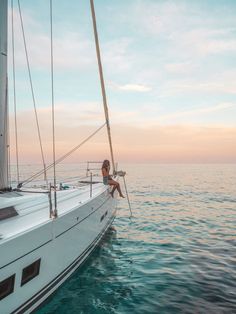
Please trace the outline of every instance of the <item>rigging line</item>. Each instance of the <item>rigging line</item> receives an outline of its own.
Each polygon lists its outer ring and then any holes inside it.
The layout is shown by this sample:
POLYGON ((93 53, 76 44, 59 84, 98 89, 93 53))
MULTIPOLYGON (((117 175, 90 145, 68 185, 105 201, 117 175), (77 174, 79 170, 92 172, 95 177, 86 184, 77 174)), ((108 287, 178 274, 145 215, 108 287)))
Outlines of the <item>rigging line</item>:
POLYGON ((113 173, 115 173, 115 166, 113 150, 112 144, 111 131, 110 126, 108 109, 107 102, 105 86, 103 72, 101 59, 99 43, 97 28, 96 22, 96 18, 93 0, 90 0, 91 13, 92 17, 94 34, 96 49, 97 59, 99 70, 100 81, 102 93, 104 110, 105 117, 106 121, 108 137, 110 150, 111 157, 112 161, 113 173))
POLYGON ((44 175, 47 186, 48 184, 48 183, 46 171, 46 166, 43 149, 41 136, 39 124, 38 115, 36 107, 36 103, 34 93, 33 85, 30 67, 28 53, 26 42, 25 33, 24 28, 22 15, 21 11, 20 0, 18 0, 18 6, 20 18, 22 32, 23 36, 24 46, 26 57, 28 72, 30 83, 31 91, 33 102, 34 109, 36 121, 37 128, 41 154, 44 170, 44 175))
POLYGON ((129 196, 126 183, 125 176, 123 176, 123 180, 125 188, 127 199, 129 207, 130 213, 130 217, 134 216, 132 214, 131 206, 129 198, 129 196))
POLYGON ((15 53, 14 34, 14 25, 13 6, 13 0, 11 0, 11 18, 12 28, 11 26, 12 32, 12 59, 13 67, 12 71, 13 77, 13 94, 14 110, 14 114, 15 132, 15 139, 16 161, 17 179, 17 184, 19 184, 19 162, 18 143, 18 134, 17 121, 16 102, 16 90, 15 71, 15 53))
POLYGON ((52 116, 52 127, 53 147, 53 166, 54 192, 54 205, 55 207, 54 216, 57 216, 57 206, 56 187, 56 166, 55 139, 55 113, 54 94, 54 68, 53 49, 53 30, 52 11, 52 0, 50 0, 50 36, 51 60, 51 88, 52 116))
MULTIPOLYGON (((105 123, 102 125, 97 129, 90 135, 86 138, 79 144, 72 149, 67 153, 55 161, 55 164, 57 164, 63 161, 64 160, 73 153, 77 150, 94 136, 107 124, 105 123)), ((20 183, 19 188, 28 183, 32 181, 36 178, 44 173, 44 170, 42 170, 37 173, 33 175, 29 178, 20 183)), ((54 162, 46 167, 46 171, 47 170, 51 169, 54 165, 54 162)))
POLYGON ((7 80, 6 97, 6 105, 7 117, 6 121, 7 139, 7 160, 8 160, 7 164, 8 170, 7 168, 7 173, 8 187, 11 188, 12 179, 11 172, 11 165, 10 167, 11 161, 10 143, 9 125, 9 118, 8 109, 9 111, 8 104, 8 78, 7 76, 7 80))

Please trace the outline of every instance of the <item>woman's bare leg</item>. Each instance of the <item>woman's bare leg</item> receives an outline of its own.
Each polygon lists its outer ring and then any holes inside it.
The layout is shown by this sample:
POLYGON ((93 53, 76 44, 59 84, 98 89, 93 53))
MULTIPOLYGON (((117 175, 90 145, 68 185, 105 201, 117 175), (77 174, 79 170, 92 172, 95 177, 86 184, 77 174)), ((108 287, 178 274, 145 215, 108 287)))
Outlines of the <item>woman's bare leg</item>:
POLYGON ((119 196, 124 198, 125 197, 122 193, 120 188, 120 184, 114 180, 113 179, 109 179, 108 182, 108 184, 113 186, 113 188, 111 192, 112 198, 116 189, 118 190, 119 196))
POLYGON ((117 189, 119 193, 119 196, 123 198, 125 198, 125 197, 122 193, 120 188, 120 184, 118 183, 117 185, 117 189))
POLYGON ((111 192, 111 196, 114 197, 114 193, 117 188, 116 184, 115 186, 114 184, 112 191, 111 192))
POLYGON ((117 182, 112 179, 109 179, 108 182, 109 185, 113 186, 111 193, 112 198, 114 195, 114 193, 117 188, 117 182))

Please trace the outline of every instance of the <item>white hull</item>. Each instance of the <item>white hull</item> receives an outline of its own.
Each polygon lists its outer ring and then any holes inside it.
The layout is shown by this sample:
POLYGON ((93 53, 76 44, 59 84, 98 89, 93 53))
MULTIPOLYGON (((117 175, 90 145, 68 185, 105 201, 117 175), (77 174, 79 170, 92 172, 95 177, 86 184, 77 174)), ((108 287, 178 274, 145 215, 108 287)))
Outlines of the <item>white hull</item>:
MULTIPOLYGON (((23 199, 31 196, 17 197, 18 203, 14 208, 19 208, 19 216, 0 221, 0 235, 4 231, 0 240, 0 282, 9 277, 15 274, 14 291, 0 301, 0 314, 17 313, 30 313, 36 308, 66 280, 81 264, 86 259, 96 246, 111 224, 115 216, 116 208, 116 199, 112 199, 106 186, 99 184, 92 198, 88 198, 89 190, 84 189, 82 193, 78 190, 66 191, 58 192, 58 218, 55 219, 45 218, 45 215, 49 215, 49 209, 45 197, 40 195, 34 203, 34 207, 39 209, 31 213, 23 199), (22 286, 22 269, 40 259, 40 270, 38 275, 22 286), (6 224, 17 226, 18 219, 18 233, 9 232, 6 224), (25 228, 24 224, 28 224, 28 228, 25 228)), ((32 200, 28 200, 28 204, 32 204, 32 200)), ((8 202, 12 202, 11 198, 8 202)))

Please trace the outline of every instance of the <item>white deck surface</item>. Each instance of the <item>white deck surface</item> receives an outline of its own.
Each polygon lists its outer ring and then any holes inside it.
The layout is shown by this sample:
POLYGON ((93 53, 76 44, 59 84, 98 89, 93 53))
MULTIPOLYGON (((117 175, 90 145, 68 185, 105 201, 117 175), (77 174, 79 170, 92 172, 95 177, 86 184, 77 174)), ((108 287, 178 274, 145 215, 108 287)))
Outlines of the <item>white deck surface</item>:
MULTIPOLYGON (((0 221, 0 245, 11 238, 35 228, 52 220, 49 216, 49 202, 48 195, 44 193, 28 193, 22 192, 18 193, 14 192, 8 192, 10 193, 0 194, 0 209, 13 205, 18 214, 19 215, 0 221)), ((100 183, 92 184, 92 199, 90 196, 90 184, 82 187, 59 191, 57 191, 57 203, 58 217, 62 216, 75 208, 88 202, 106 190, 108 187, 100 183)), ((32 189, 30 191, 38 191, 40 190, 32 189)), ((53 192, 52 194, 52 202, 53 200, 53 192)))

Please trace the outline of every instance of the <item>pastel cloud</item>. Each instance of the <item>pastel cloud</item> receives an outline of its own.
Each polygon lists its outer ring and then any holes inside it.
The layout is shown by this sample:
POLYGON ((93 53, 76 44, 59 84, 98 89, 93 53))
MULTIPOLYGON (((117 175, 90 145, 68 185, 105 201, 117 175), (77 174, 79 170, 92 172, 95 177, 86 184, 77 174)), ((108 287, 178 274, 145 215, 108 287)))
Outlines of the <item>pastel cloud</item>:
MULTIPOLYGON (((68 71, 77 68, 84 68, 90 66, 95 63, 94 52, 94 48, 92 43, 89 39, 84 38, 82 34, 67 32, 63 37, 59 38, 54 38, 54 64, 57 69, 66 70, 68 71)), ((27 43, 30 43, 28 50, 29 58, 31 67, 42 70, 43 69, 48 71, 50 67, 50 38, 39 30, 36 37, 34 31, 31 27, 28 27, 29 31, 27 32, 26 36, 27 43)), ((26 59, 23 46, 22 37, 19 26, 18 27, 15 34, 16 56, 16 63, 18 67, 25 67, 26 63, 26 59)))
POLYGON ((236 40, 212 40, 207 42, 201 42, 198 44, 198 48, 201 53, 206 54, 212 54, 228 52, 236 52, 236 40))
MULTIPOLYGON (((64 29, 59 33, 55 31, 53 40, 54 60, 54 66, 56 70, 70 71, 78 69, 88 69, 92 67, 97 68, 97 64, 93 34, 91 32, 89 37, 81 31, 75 31, 64 29)), ((27 30, 25 34, 31 68, 43 70, 50 70, 50 39, 49 35, 33 17, 32 12, 25 10, 22 12, 24 27, 27 30)), ((132 40, 126 37, 123 37, 118 39, 106 41, 105 43, 101 43, 102 59, 105 67, 111 68, 115 72, 122 72, 132 68, 134 54, 128 52, 132 40)), ((15 47, 15 56, 17 66, 24 67, 26 66, 26 59, 23 44, 23 40, 20 21, 18 12, 14 9, 15 47)), ((9 49, 10 54, 9 55, 11 60, 11 49, 9 49)), ((12 42, 10 38, 9 43, 12 42)))
POLYGON ((144 92, 148 92, 152 90, 153 89, 149 86, 141 84, 129 84, 119 85, 115 83, 109 83, 109 86, 114 89, 117 90, 129 92, 139 92, 143 93, 144 92))
POLYGON ((120 73, 127 72, 131 70, 136 60, 135 53, 130 51, 130 49, 132 46, 132 39, 130 39, 126 37, 122 37, 115 40, 110 40, 107 42, 103 44, 101 44, 101 50, 103 54, 104 67, 108 69, 113 73, 120 73))
POLYGON ((165 83, 162 90, 162 95, 172 95, 179 94, 196 92, 203 93, 222 93, 235 94, 236 92, 236 79, 232 79, 229 77, 224 78, 222 74, 222 78, 216 78, 212 81, 206 80, 208 81, 200 80, 202 81, 196 80, 170 80, 165 83))
MULTIPOLYGON (((236 26, 234 17, 231 11, 230 7, 225 6, 222 8, 215 9, 213 15, 203 11, 199 8, 188 1, 179 3, 172 1, 157 3, 151 1, 146 3, 142 1, 134 5, 135 14, 131 17, 131 21, 135 24, 140 32, 144 30, 146 34, 162 37, 163 36, 173 42, 182 54, 191 53, 207 54, 216 53, 220 53, 228 51, 234 52, 236 48, 236 43, 234 36, 236 26), (227 23, 223 24, 225 20, 219 22, 219 17, 222 13, 223 10, 227 16, 227 23), (146 20, 146 16, 150 17, 146 20)), ((177 53, 175 49, 173 53, 177 53)))
POLYGON ((236 108, 236 103, 221 103, 214 106, 209 107, 199 108, 189 110, 181 111, 165 115, 160 116, 158 120, 161 122, 165 121, 166 120, 172 120, 177 118, 188 117, 199 115, 204 115, 209 114, 220 111, 224 111, 228 109, 235 108, 236 108))
POLYGON ((199 28, 193 30, 178 32, 172 34, 171 38, 173 42, 174 42, 178 52, 181 53, 181 46, 182 48, 182 54, 185 56, 190 57, 195 59, 204 57, 208 56, 215 54, 234 53, 236 50, 236 42, 233 38, 234 30, 230 28, 222 31, 217 29, 208 30, 199 28))
POLYGON ((191 63, 193 62, 187 61, 186 62, 170 63, 165 65, 166 70, 173 73, 185 73, 190 72, 197 66, 191 63))

